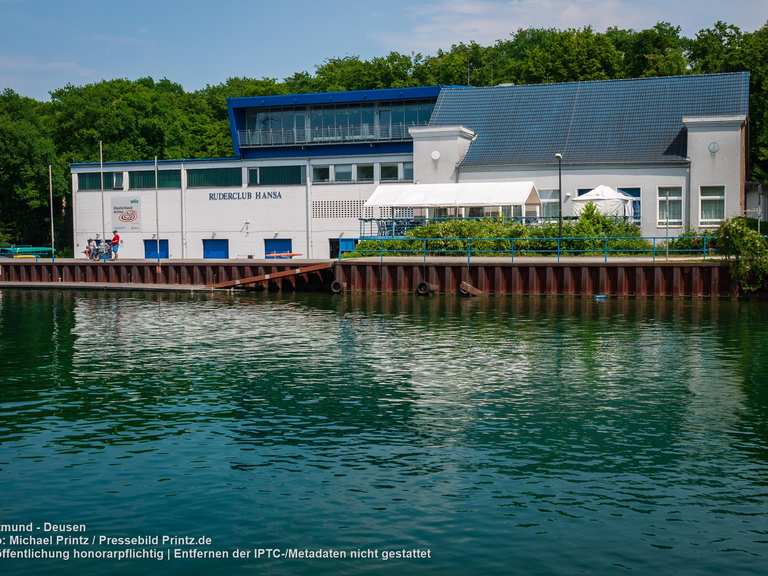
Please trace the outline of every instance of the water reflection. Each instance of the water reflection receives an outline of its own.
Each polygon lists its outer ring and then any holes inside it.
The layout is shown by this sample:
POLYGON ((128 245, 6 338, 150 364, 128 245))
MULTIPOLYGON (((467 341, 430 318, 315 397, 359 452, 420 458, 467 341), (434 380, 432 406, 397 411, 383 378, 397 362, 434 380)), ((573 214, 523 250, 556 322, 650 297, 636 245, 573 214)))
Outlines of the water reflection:
MULTIPOLYGON (((173 502, 190 514, 202 514, 222 532, 233 529, 216 511, 239 518, 249 539, 271 534, 278 540, 301 534, 314 541, 376 542, 381 538, 444 546, 444 555, 428 569, 441 574, 472 545, 477 551, 477 571, 502 571, 506 557, 498 546, 513 536, 529 548, 520 553, 533 573, 553 573, 564 557, 577 569, 584 546, 595 552, 591 568, 631 567, 646 571, 701 562, 704 545, 707 569, 737 571, 765 558, 768 403, 764 349, 768 328, 766 304, 722 301, 537 298, 477 299, 239 295, 141 294, 5 291, 0 308, 0 476, 11 491, 23 489, 22 475, 57 472, 74 485, 89 485, 95 502, 147 499, 125 523, 141 530, 158 502, 173 502), (331 518, 334 528, 317 526, 315 518, 331 518), (650 555, 649 549, 675 551, 664 556, 650 555), (556 561, 551 538, 561 543, 556 561)), ((37 513, 52 502, 38 490, 38 500, 0 504, 0 513, 37 513)), ((179 527, 154 515, 150 522, 179 527)), ((62 514, 75 502, 58 502, 62 514)), ((110 519, 90 510, 96 522, 110 519)))

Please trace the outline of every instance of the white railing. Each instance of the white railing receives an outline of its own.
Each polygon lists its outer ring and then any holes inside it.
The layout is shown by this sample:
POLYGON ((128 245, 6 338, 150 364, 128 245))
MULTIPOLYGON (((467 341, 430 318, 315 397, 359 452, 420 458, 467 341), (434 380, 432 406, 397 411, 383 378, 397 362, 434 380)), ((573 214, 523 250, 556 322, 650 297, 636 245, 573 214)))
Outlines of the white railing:
POLYGON ((238 131, 240 147, 256 147, 347 142, 357 142, 410 140, 408 129, 412 124, 396 124, 385 126, 364 124, 341 127, 298 129, 262 130, 242 130, 238 131))

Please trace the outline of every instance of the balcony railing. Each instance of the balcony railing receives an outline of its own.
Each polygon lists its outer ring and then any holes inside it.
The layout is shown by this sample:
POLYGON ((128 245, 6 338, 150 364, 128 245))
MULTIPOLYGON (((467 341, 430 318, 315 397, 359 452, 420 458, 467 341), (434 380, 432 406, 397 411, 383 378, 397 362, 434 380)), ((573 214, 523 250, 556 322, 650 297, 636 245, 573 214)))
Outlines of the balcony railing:
POLYGON ((408 129, 414 124, 394 124, 387 126, 363 124, 343 127, 299 129, 261 130, 240 130, 238 134, 241 147, 259 147, 297 145, 315 145, 331 143, 350 142, 400 141, 411 139, 408 129))

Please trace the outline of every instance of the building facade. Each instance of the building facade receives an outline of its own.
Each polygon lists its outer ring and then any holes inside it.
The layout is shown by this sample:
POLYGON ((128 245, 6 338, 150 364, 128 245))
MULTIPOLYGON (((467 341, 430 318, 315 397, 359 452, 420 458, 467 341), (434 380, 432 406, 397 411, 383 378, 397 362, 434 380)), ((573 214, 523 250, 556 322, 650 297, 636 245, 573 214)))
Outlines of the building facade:
MULTIPOLYGON (((564 216, 572 214, 572 198, 604 184, 635 198, 633 209, 644 236, 674 235, 687 228, 715 227, 725 218, 743 214, 747 162, 748 73, 725 74, 525 86, 409 88, 229 99, 229 116, 234 155, 230 158, 159 161, 156 177, 154 162, 73 163, 72 168, 75 254, 80 257, 89 238, 100 238, 118 229, 123 239, 121 258, 157 257, 158 235, 161 258, 253 258, 278 257, 329 258, 353 247, 360 233, 360 219, 409 216, 392 209, 363 206, 379 185, 533 181, 542 202, 535 216, 558 217, 558 193, 562 194, 564 216), (562 184, 561 188, 555 154, 562 154, 562 184)), ((498 206, 467 210, 431 210, 431 216, 473 216, 494 214, 498 206)))

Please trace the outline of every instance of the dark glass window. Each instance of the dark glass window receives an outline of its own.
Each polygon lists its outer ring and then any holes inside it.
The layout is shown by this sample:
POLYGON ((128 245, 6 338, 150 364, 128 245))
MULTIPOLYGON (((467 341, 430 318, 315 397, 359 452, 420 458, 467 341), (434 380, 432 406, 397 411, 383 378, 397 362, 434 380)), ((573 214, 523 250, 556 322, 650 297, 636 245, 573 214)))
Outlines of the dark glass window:
POLYGON ((329 182, 330 178, 330 170, 329 166, 314 166, 312 174, 312 182, 318 183, 329 182))
POLYGON ((361 164, 357 166, 357 181, 362 182, 369 182, 373 181, 374 175, 374 168, 372 164, 361 164))
MULTIPOLYGON (((78 190, 101 190, 101 173, 78 173, 78 190)), ((104 190, 122 189, 123 185, 123 172, 103 172, 104 190)))
POLYGON ((413 162, 405 162, 403 165, 403 179, 406 181, 413 181, 413 162))
POLYGON ((304 166, 266 166, 258 168, 259 174, 259 179, 258 183, 261 185, 299 185, 304 184, 304 166))
POLYGON ((336 182, 352 182, 352 164, 347 164, 345 165, 334 165, 335 179, 336 182))
POLYGON ((99 173, 78 173, 78 190, 101 190, 101 177, 99 173))
MULTIPOLYGON (((155 175, 154 170, 143 170, 141 171, 133 171, 129 172, 129 189, 155 189, 155 175)), ((181 187, 181 177, 180 170, 158 170, 158 188, 175 188, 177 189, 181 187)))
POLYGON ((380 164, 380 181, 398 181, 398 164, 380 164))
POLYGON ((192 188, 197 187, 237 187, 242 186, 242 170, 239 168, 221 168, 195 169, 187 170, 188 187, 192 188))

